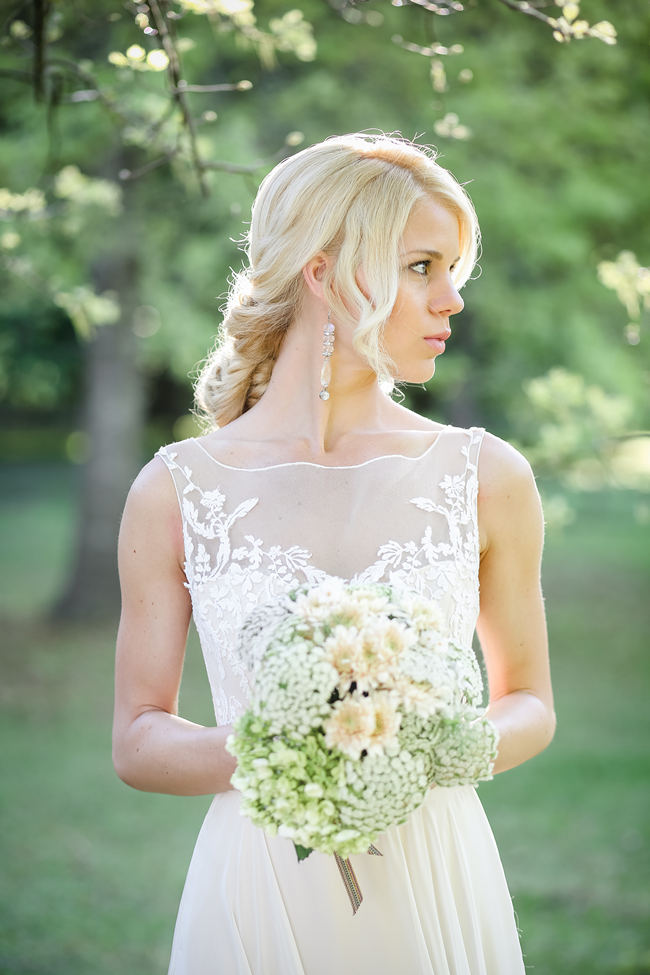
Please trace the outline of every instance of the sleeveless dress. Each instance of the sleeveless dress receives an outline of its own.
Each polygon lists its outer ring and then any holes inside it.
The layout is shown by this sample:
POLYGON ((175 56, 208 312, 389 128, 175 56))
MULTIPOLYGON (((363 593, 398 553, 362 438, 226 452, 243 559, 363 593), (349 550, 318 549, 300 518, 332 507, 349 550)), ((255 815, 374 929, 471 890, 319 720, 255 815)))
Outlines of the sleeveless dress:
MULTIPOLYGON (((474 787, 432 788, 422 806, 402 825, 389 829, 375 843, 383 856, 364 855, 350 858, 365 899, 354 917, 334 857, 313 853, 299 864, 291 840, 268 836, 240 813, 237 790, 216 795, 205 818, 190 865, 176 924, 169 973, 180 975, 520 975, 524 970, 514 913, 495 841, 474 787)), ((484 429, 445 427, 420 457, 381 456, 357 465, 330 467, 309 462, 291 462, 253 469, 236 468, 215 460, 198 439, 188 439, 162 448, 157 454, 171 472, 181 507, 185 550, 185 572, 212 692, 217 725, 230 723, 245 710, 250 693, 250 676, 236 652, 238 629, 252 609, 297 586, 335 576, 349 581, 390 582, 416 590, 442 604, 452 639, 467 650, 467 668, 478 683, 482 677, 471 646, 479 605, 478 581, 477 466, 484 429)))

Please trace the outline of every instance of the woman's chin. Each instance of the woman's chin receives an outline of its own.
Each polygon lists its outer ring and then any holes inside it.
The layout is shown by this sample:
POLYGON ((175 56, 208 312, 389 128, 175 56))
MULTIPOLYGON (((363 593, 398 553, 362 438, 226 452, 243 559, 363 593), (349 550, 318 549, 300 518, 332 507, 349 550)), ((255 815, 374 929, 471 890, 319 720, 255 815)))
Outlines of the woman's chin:
POLYGON ((413 384, 420 384, 425 383, 431 379, 435 373, 435 360, 428 360, 417 367, 403 370, 396 381, 413 384))

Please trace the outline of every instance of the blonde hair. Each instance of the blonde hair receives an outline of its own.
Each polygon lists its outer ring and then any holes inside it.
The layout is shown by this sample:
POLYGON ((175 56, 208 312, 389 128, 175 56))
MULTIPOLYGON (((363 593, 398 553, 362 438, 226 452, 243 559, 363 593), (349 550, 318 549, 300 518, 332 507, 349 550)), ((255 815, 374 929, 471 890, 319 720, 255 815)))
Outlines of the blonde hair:
POLYGON ((218 342, 204 363, 195 387, 196 406, 210 426, 224 426, 254 405, 265 391, 285 333, 299 311, 304 287, 302 268, 321 250, 336 258, 324 282, 333 321, 354 324, 354 348, 364 355, 382 383, 392 389, 391 362, 382 347, 382 331, 396 301, 400 269, 398 247, 413 205, 427 195, 454 213, 459 220, 461 257, 452 275, 458 288, 468 280, 476 260, 479 238, 477 217, 468 195, 452 175, 435 161, 436 151, 393 136, 359 133, 329 138, 282 161, 263 179, 253 206, 246 250, 249 265, 233 278, 218 342), (355 273, 363 266, 369 297, 360 289, 355 273))

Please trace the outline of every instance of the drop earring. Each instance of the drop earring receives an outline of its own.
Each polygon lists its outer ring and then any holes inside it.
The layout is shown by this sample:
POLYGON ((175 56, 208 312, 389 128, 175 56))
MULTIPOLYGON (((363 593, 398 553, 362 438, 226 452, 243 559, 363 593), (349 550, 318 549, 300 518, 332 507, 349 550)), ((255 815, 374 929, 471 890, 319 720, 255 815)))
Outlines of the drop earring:
POLYGON ((328 400, 330 396, 329 389, 329 385, 332 373, 331 366, 331 357, 333 353, 335 333, 335 325, 330 321, 328 315, 328 320, 324 327, 323 340, 323 348, 322 352, 323 360, 320 377, 321 381, 321 389, 319 393, 319 398, 324 401, 328 400))

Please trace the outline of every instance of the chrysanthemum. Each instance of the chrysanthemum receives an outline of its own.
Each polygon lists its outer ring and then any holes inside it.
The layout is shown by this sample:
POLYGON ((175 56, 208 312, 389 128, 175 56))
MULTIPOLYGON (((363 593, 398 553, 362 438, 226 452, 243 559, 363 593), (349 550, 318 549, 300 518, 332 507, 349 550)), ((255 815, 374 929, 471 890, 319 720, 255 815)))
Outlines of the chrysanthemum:
POLYGON ((413 630, 409 628, 399 621, 389 619, 381 621, 381 635, 382 641, 393 656, 397 656, 406 649, 414 644, 416 636, 413 630))
POLYGON ((348 592, 345 597, 339 600, 335 605, 331 607, 331 620, 334 625, 341 625, 348 626, 360 629, 372 618, 372 614, 368 607, 354 598, 348 592))
POLYGON ((363 697, 349 696, 334 705, 331 716, 324 722, 325 742, 328 748, 337 748, 352 759, 358 759, 363 751, 367 748, 376 725, 375 710, 369 698, 363 697))
POLYGON ((307 591, 298 594, 295 603, 295 612, 310 622, 320 622, 328 618, 336 608, 346 597, 346 591, 344 581, 333 577, 325 580, 307 591))
POLYGON ((441 630, 444 622, 444 617, 440 607, 435 603, 416 593, 406 591, 399 594, 398 604, 400 608, 414 625, 421 629, 441 630))
POLYGON ((341 678, 339 689, 344 692, 348 691, 350 683, 357 678, 358 660, 360 649, 360 640, 358 631, 353 627, 346 627, 338 624, 327 639, 324 645, 328 662, 334 666, 341 678))
POLYGON ((395 668, 396 660, 408 643, 403 627, 393 621, 380 619, 371 621, 363 629, 360 635, 357 663, 357 681, 363 686, 367 688, 390 680, 395 668))
POLYGON ((394 684, 394 690, 405 710, 413 712, 423 718, 431 717, 439 711, 441 705, 438 695, 432 692, 428 684, 415 682, 407 679, 397 679, 394 684))
POLYGON ((380 590, 375 587, 366 587, 360 586, 351 590, 355 602, 362 607, 367 615, 382 613, 386 611, 390 601, 389 595, 385 592, 380 590))
POLYGON ((397 744, 397 735, 401 721, 401 716, 397 708, 397 702, 394 695, 390 692, 384 691, 375 692, 370 698, 374 711, 374 729, 371 735, 367 749, 369 754, 382 754, 386 748, 397 744))

